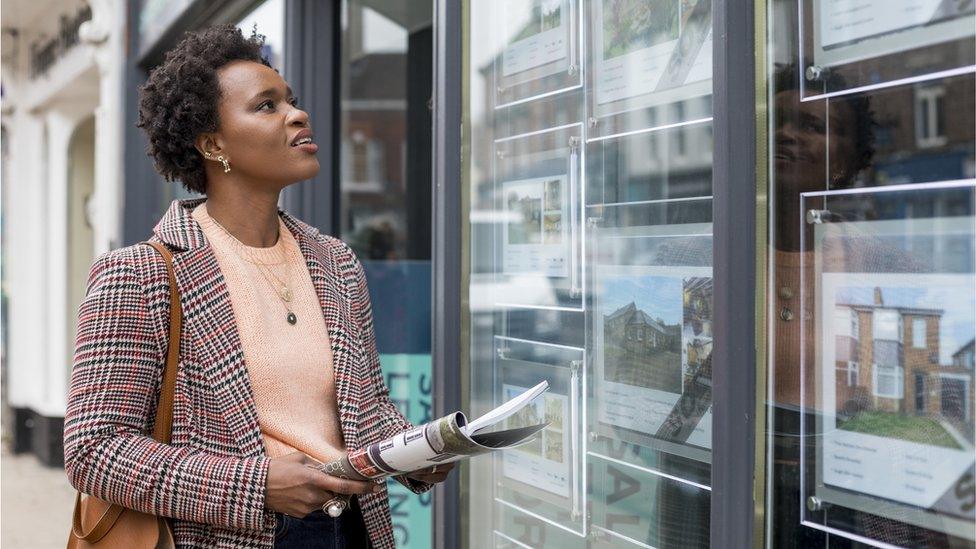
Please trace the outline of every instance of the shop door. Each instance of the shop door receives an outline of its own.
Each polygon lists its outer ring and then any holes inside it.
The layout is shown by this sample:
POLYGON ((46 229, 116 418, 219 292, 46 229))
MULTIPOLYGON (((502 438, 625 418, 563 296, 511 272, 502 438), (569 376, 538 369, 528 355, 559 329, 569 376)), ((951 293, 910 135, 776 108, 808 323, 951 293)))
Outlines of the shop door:
POLYGON ((767 498, 767 545, 771 547, 973 547, 976 536, 976 491, 972 410, 973 365, 954 359, 972 341, 976 324, 976 279, 974 275, 974 199, 976 104, 976 47, 973 1, 887 0, 883 1, 777 0, 770 3, 769 82, 770 231, 768 305, 769 406, 767 498))
POLYGON ((472 461, 462 488, 467 502, 467 546, 552 548, 617 547, 708 547, 710 540, 712 291, 712 6, 710 0, 472 0, 465 3, 464 130, 465 308, 467 387, 473 416, 546 379, 551 387, 526 415, 550 422, 539 438, 517 449, 472 461))

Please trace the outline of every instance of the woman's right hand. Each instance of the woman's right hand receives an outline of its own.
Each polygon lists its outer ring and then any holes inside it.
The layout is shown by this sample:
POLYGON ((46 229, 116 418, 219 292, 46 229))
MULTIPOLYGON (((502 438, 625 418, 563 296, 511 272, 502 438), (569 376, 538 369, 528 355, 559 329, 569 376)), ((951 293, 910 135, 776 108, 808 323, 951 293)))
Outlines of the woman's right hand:
POLYGON ((331 476, 314 468, 318 462, 301 452, 296 452, 270 460, 266 484, 266 507, 293 517, 302 518, 313 511, 319 509, 336 494, 366 494, 380 491, 381 487, 373 482, 349 480, 331 476))

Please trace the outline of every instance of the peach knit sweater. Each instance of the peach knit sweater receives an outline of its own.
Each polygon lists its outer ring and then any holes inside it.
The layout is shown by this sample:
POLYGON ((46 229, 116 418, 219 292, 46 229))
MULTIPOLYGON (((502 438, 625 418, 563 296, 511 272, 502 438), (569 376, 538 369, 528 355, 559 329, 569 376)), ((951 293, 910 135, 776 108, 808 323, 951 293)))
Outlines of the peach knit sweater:
POLYGON ((213 250, 228 287, 254 397, 267 456, 276 457, 299 450, 323 463, 340 454, 345 449, 338 418, 331 347, 321 306, 304 259, 292 234, 279 218, 279 238, 274 246, 266 248, 246 246, 220 228, 209 215, 205 202, 193 210, 192 216, 200 225, 213 250), (294 326, 287 322, 287 310, 276 289, 279 285, 272 272, 292 290, 291 309, 299 319, 294 326))

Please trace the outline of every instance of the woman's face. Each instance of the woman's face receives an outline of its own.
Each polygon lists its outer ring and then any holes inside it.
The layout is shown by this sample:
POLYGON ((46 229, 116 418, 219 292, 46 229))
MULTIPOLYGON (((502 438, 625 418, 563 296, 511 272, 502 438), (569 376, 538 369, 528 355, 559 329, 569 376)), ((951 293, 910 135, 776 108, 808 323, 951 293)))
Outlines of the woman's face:
POLYGON ((251 61, 234 61, 220 68, 218 74, 221 96, 218 103, 219 128, 212 136, 238 177, 264 185, 273 184, 279 189, 295 182, 312 178, 319 172, 319 163, 316 156, 317 146, 307 138, 312 137, 308 114, 297 107, 297 100, 284 80, 276 71, 260 63, 251 61))
POLYGON ((850 106, 842 102, 832 103, 829 125, 824 101, 801 102, 798 91, 790 90, 775 94, 775 139, 773 152, 775 160, 777 182, 781 190, 793 193, 824 189, 828 180, 852 177, 855 148, 851 128, 854 113, 850 106), (831 163, 829 175, 826 165, 828 154, 831 163))

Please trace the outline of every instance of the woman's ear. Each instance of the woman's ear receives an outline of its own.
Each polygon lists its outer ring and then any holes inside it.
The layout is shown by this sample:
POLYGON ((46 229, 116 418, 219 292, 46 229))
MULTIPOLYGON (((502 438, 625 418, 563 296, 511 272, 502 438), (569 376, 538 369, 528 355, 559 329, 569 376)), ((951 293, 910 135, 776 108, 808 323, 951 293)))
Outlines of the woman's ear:
POLYGON ((194 143, 195 147, 202 156, 209 158, 213 157, 214 158, 222 152, 218 137, 212 133, 199 134, 194 143))

